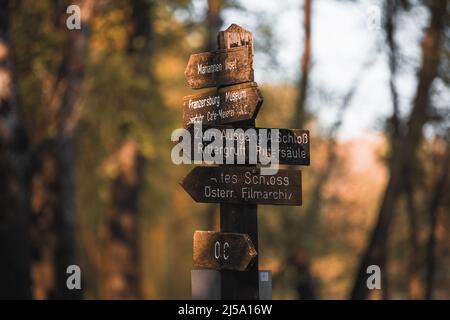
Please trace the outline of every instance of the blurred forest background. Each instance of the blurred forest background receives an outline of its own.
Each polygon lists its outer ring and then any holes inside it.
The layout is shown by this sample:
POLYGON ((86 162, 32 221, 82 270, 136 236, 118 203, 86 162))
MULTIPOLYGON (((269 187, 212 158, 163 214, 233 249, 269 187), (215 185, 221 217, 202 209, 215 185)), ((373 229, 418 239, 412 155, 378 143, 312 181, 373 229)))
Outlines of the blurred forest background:
MULTIPOLYGON (((192 93, 183 75, 190 54, 216 49, 216 33, 234 22, 255 33, 256 73, 277 62, 277 52, 285 48, 273 35, 274 17, 250 11, 243 0, 144 0, 124 1, 6 0, 0 2, 0 298, 171 299, 190 299, 190 271, 192 267, 192 237, 195 230, 218 230, 218 205, 196 204, 178 184, 191 167, 172 165, 170 133, 181 126, 181 97, 192 93), (66 266, 73 264, 82 266, 82 290, 66 290, 66 266), (66 29, 67 5, 78 4, 81 10, 82 31, 66 29), (252 16, 256 24, 249 26, 233 17, 252 16)), ((290 37, 302 49, 296 54, 295 79, 277 80, 265 75, 257 81, 265 98, 256 123, 260 126, 311 129, 311 167, 303 167, 303 207, 259 206, 260 269, 272 269, 274 299, 418 299, 450 299, 450 2, 446 0, 422 0, 370 1, 382 10, 376 56, 362 57, 366 62, 348 87, 334 93, 309 76, 319 66, 315 58, 321 50, 313 50, 315 21, 321 14, 317 0, 295 0, 300 37, 290 37), (377 130, 343 140, 339 136, 350 104, 376 58, 389 70, 386 81, 377 83, 389 92, 389 116, 376 120, 377 130), (366 290, 366 268, 375 263, 382 269, 382 290, 366 290), (413 24, 419 20, 425 22, 418 35, 400 43, 398 33, 402 20, 413 24), (398 87, 404 72, 415 78, 411 97, 404 97, 398 87), (322 105, 338 105, 329 123, 323 124, 318 115, 322 105), (418 48, 415 56, 405 55, 408 46, 418 48)), ((357 6, 359 1, 328 1, 344 6, 357 6)), ((359 105, 355 114, 364 115, 366 105, 359 105)))

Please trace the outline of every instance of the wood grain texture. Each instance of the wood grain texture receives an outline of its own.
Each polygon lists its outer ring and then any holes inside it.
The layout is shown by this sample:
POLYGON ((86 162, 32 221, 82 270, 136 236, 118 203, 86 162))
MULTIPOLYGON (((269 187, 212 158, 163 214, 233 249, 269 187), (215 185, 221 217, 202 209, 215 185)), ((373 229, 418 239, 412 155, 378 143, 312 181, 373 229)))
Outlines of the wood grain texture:
POLYGON ((192 160, 196 157, 201 160, 201 156, 206 150, 209 154, 212 147, 208 147, 211 143, 209 135, 204 133, 210 129, 216 129, 220 131, 222 135, 222 144, 224 148, 215 148, 215 156, 217 160, 214 164, 224 164, 228 160, 233 163, 237 163, 238 157, 243 154, 245 158, 245 165, 258 163, 262 163, 261 156, 270 156, 273 149, 273 140, 278 141, 278 160, 280 164, 310 166, 310 135, 309 130, 295 129, 271 128, 256 128, 245 126, 240 126, 241 131, 237 131, 232 134, 226 131, 237 127, 230 125, 216 125, 212 126, 208 125, 195 126, 191 124, 187 128, 191 135, 191 153, 186 155, 192 160), (277 129, 279 134, 275 134, 271 129, 277 129), (252 153, 257 155, 256 160, 255 157, 249 158, 252 153), (254 139, 252 145, 247 141, 254 139), (203 137, 203 139, 194 139, 194 137, 203 137), (266 137, 264 142, 261 137, 266 137))
POLYGON ((228 166, 220 167, 195 167, 184 179, 180 184, 191 196, 196 202, 211 203, 260 204, 285 205, 301 205, 302 201, 301 176, 301 171, 280 169, 275 175, 261 175, 260 168, 239 166, 234 167, 228 166))
POLYGON ((241 48, 235 48, 210 52, 199 53, 191 55, 185 71, 185 75, 189 85, 194 89, 222 86, 254 81, 253 72, 253 59, 247 47, 241 48))
POLYGON ((232 123, 233 122, 255 119, 263 102, 263 98, 255 82, 241 84, 224 87, 201 94, 185 96, 183 99, 183 121, 184 127, 195 122, 201 122, 208 125, 232 123))

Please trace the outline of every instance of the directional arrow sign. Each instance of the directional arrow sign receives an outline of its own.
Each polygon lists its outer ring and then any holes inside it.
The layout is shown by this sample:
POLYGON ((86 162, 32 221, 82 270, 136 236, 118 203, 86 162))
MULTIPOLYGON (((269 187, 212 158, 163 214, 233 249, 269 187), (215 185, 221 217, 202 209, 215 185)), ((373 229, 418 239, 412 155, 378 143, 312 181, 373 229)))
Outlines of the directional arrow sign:
POLYGON ((261 175, 259 168, 239 166, 240 167, 224 166, 222 167, 195 167, 184 179, 181 183, 182 187, 187 191, 196 202, 213 203, 261 204, 292 205, 301 205, 302 201, 301 192, 301 171, 279 169, 276 175, 261 175))
POLYGON ((195 89, 210 87, 215 87, 253 81, 252 55, 247 47, 234 48, 212 52, 200 53, 191 55, 187 67, 185 71, 185 75, 190 86, 195 89))
POLYGON ((294 129, 258 128, 244 127, 236 128, 229 125, 219 125, 211 126, 207 125, 195 126, 191 124, 187 128, 191 135, 191 152, 190 159, 194 159, 194 153, 198 153, 197 159, 202 159, 200 156, 203 152, 212 150, 219 155, 218 158, 221 161, 214 164, 225 164, 227 157, 233 157, 233 163, 237 163, 238 156, 245 153, 245 163, 239 164, 252 164, 261 163, 261 156, 270 156, 274 139, 278 142, 278 159, 280 164, 297 165, 310 165, 310 136, 308 130, 294 129), (220 131, 222 135, 222 148, 217 148, 210 145, 212 140, 208 131, 210 129, 216 129, 220 131), (250 162, 249 156, 251 148, 255 149, 256 159, 250 162), (193 137, 202 137, 202 139, 194 139, 193 137), (248 141, 254 141, 253 145, 248 141), (264 138, 264 143, 261 143, 264 138))
POLYGON ((254 81, 250 83, 241 84, 226 87, 213 91, 196 95, 187 96, 183 98, 183 122, 185 126, 195 122, 200 122, 211 125, 227 123, 255 119, 258 113, 260 107, 263 101, 263 98, 254 81))
POLYGON ((245 271, 254 258, 258 255, 251 240, 247 234, 231 233, 224 233, 212 231, 195 231, 193 241, 194 241, 193 250, 193 261, 194 267, 221 270, 230 270, 245 271))

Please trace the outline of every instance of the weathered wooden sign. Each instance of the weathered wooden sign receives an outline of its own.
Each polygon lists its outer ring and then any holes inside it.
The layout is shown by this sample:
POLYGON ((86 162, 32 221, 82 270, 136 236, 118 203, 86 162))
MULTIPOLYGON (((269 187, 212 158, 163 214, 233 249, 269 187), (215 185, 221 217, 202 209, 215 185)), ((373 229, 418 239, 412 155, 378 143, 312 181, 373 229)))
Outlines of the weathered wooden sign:
POLYGON ((247 47, 240 47, 210 52, 200 53, 191 55, 187 67, 185 71, 185 75, 190 86, 195 89, 210 87, 216 87, 224 85, 228 85, 254 81, 252 64, 253 60, 252 55, 247 47))
POLYGON ((217 154, 221 162, 216 164, 224 164, 229 157, 233 158, 233 163, 237 163, 238 156, 244 155, 245 159, 245 163, 240 164, 251 164, 249 156, 254 148, 257 157, 256 162, 251 163, 261 163, 261 157, 268 158, 272 156, 272 151, 273 141, 278 141, 278 160, 280 164, 297 165, 310 165, 310 136, 308 130, 294 129, 259 128, 245 127, 236 128, 230 125, 218 125, 214 126, 204 125, 196 127, 190 124, 187 128, 190 132, 191 136, 191 155, 187 155, 190 159, 194 159, 194 153, 202 154, 205 151, 212 153, 217 154), (216 139, 209 137, 207 129, 216 129, 220 130, 222 138, 222 148, 217 147, 210 143, 216 139), (277 133, 274 133, 273 129, 277 129, 277 133), (203 137, 203 139, 198 139, 198 137, 203 137), (254 141, 253 145, 250 141, 254 141), (197 139, 192 138, 197 136, 197 139))
POLYGON ((195 167, 184 179, 180 184, 190 195, 196 202, 213 203, 260 204, 289 205, 301 205, 302 201, 301 178, 301 171, 279 169, 277 173, 273 175, 261 175, 260 168, 239 166, 238 167, 224 166, 226 167, 195 167))
POLYGON ((211 125, 228 123, 253 119, 255 119, 263 101, 263 98, 255 82, 247 83, 224 87, 216 90, 200 94, 187 96, 183 98, 183 124, 186 126, 192 123, 199 122, 211 125))
POLYGON ((245 271, 254 258, 256 257, 257 253, 250 238, 247 234, 231 233, 226 233, 211 231, 197 231, 194 233, 193 244, 193 259, 194 267, 219 270, 228 270, 245 271))
POLYGON ((220 48, 229 49, 235 47, 240 47, 245 46, 249 48, 252 55, 253 53, 253 37, 252 33, 239 26, 235 24, 233 24, 224 31, 220 31, 218 37, 218 43, 220 48))

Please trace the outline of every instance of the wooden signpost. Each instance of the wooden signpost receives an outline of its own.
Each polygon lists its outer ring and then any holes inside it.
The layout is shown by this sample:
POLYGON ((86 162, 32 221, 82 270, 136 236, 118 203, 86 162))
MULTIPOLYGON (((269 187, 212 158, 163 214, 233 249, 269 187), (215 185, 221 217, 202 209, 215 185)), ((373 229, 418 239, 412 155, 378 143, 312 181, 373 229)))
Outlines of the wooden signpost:
POLYGON ((221 167, 195 167, 185 178, 181 183, 183 187, 191 196, 196 202, 213 203, 258 204, 285 205, 301 205, 301 171, 279 169, 277 173, 273 175, 261 175, 259 168, 254 167, 232 166, 223 166, 221 167))
MULTIPOLYGON (((271 280, 270 271, 259 272, 257 218, 257 204, 302 205, 301 171, 281 169, 274 175, 263 175, 257 165, 260 161, 249 162, 251 153, 250 144, 246 142, 245 165, 226 163, 218 167, 195 167, 180 184, 191 196, 197 202, 220 203, 220 232, 212 231, 196 231, 194 235, 194 246, 193 263, 197 270, 192 270, 192 296, 196 299, 271 299, 271 280), (260 295, 259 289, 264 290, 260 295)), ((255 119, 262 104, 263 98, 254 81, 253 70, 253 37, 252 33, 233 23, 227 30, 218 33, 218 51, 191 55, 185 73, 189 85, 194 89, 216 87, 216 89, 205 93, 183 97, 183 124, 194 134, 194 123, 201 122, 202 132, 208 128, 218 129, 225 146, 228 138, 226 129, 243 129, 234 132, 238 134, 254 132, 256 136, 271 129, 266 128, 255 128, 255 119)), ((276 137, 269 135, 264 149, 259 146, 259 150, 271 156, 274 139, 278 140, 279 164, 310 165, 309 131, 297 129, 279 129, 276 137)), ((203 152, 211 142, 202 135, 200 141, 193 142, 191 150, 203 152)), ((216 151, 222 159, 229 159, 231 153, 226 153, 222 150, 216 151)), ((236 147, 240 138, 234 141, 236 147)))
POLYGON ((228 123, 241 121, 255 119, 263 100, 262 96, 255 82, 240 84, 221 88, 217 90, 196 95, 186 96, 183 100, 183 122, 185 126, 195 122, 199 122, 210 125, 228 123))
POLYGON ((219 270, 230 270, 245 271, 256 255, 257 253, 250 238, 247 234, 231 233, 226 233, 211 231, 197 231, 194 233, 193 244, 193 259, 194 267, 219 270))

